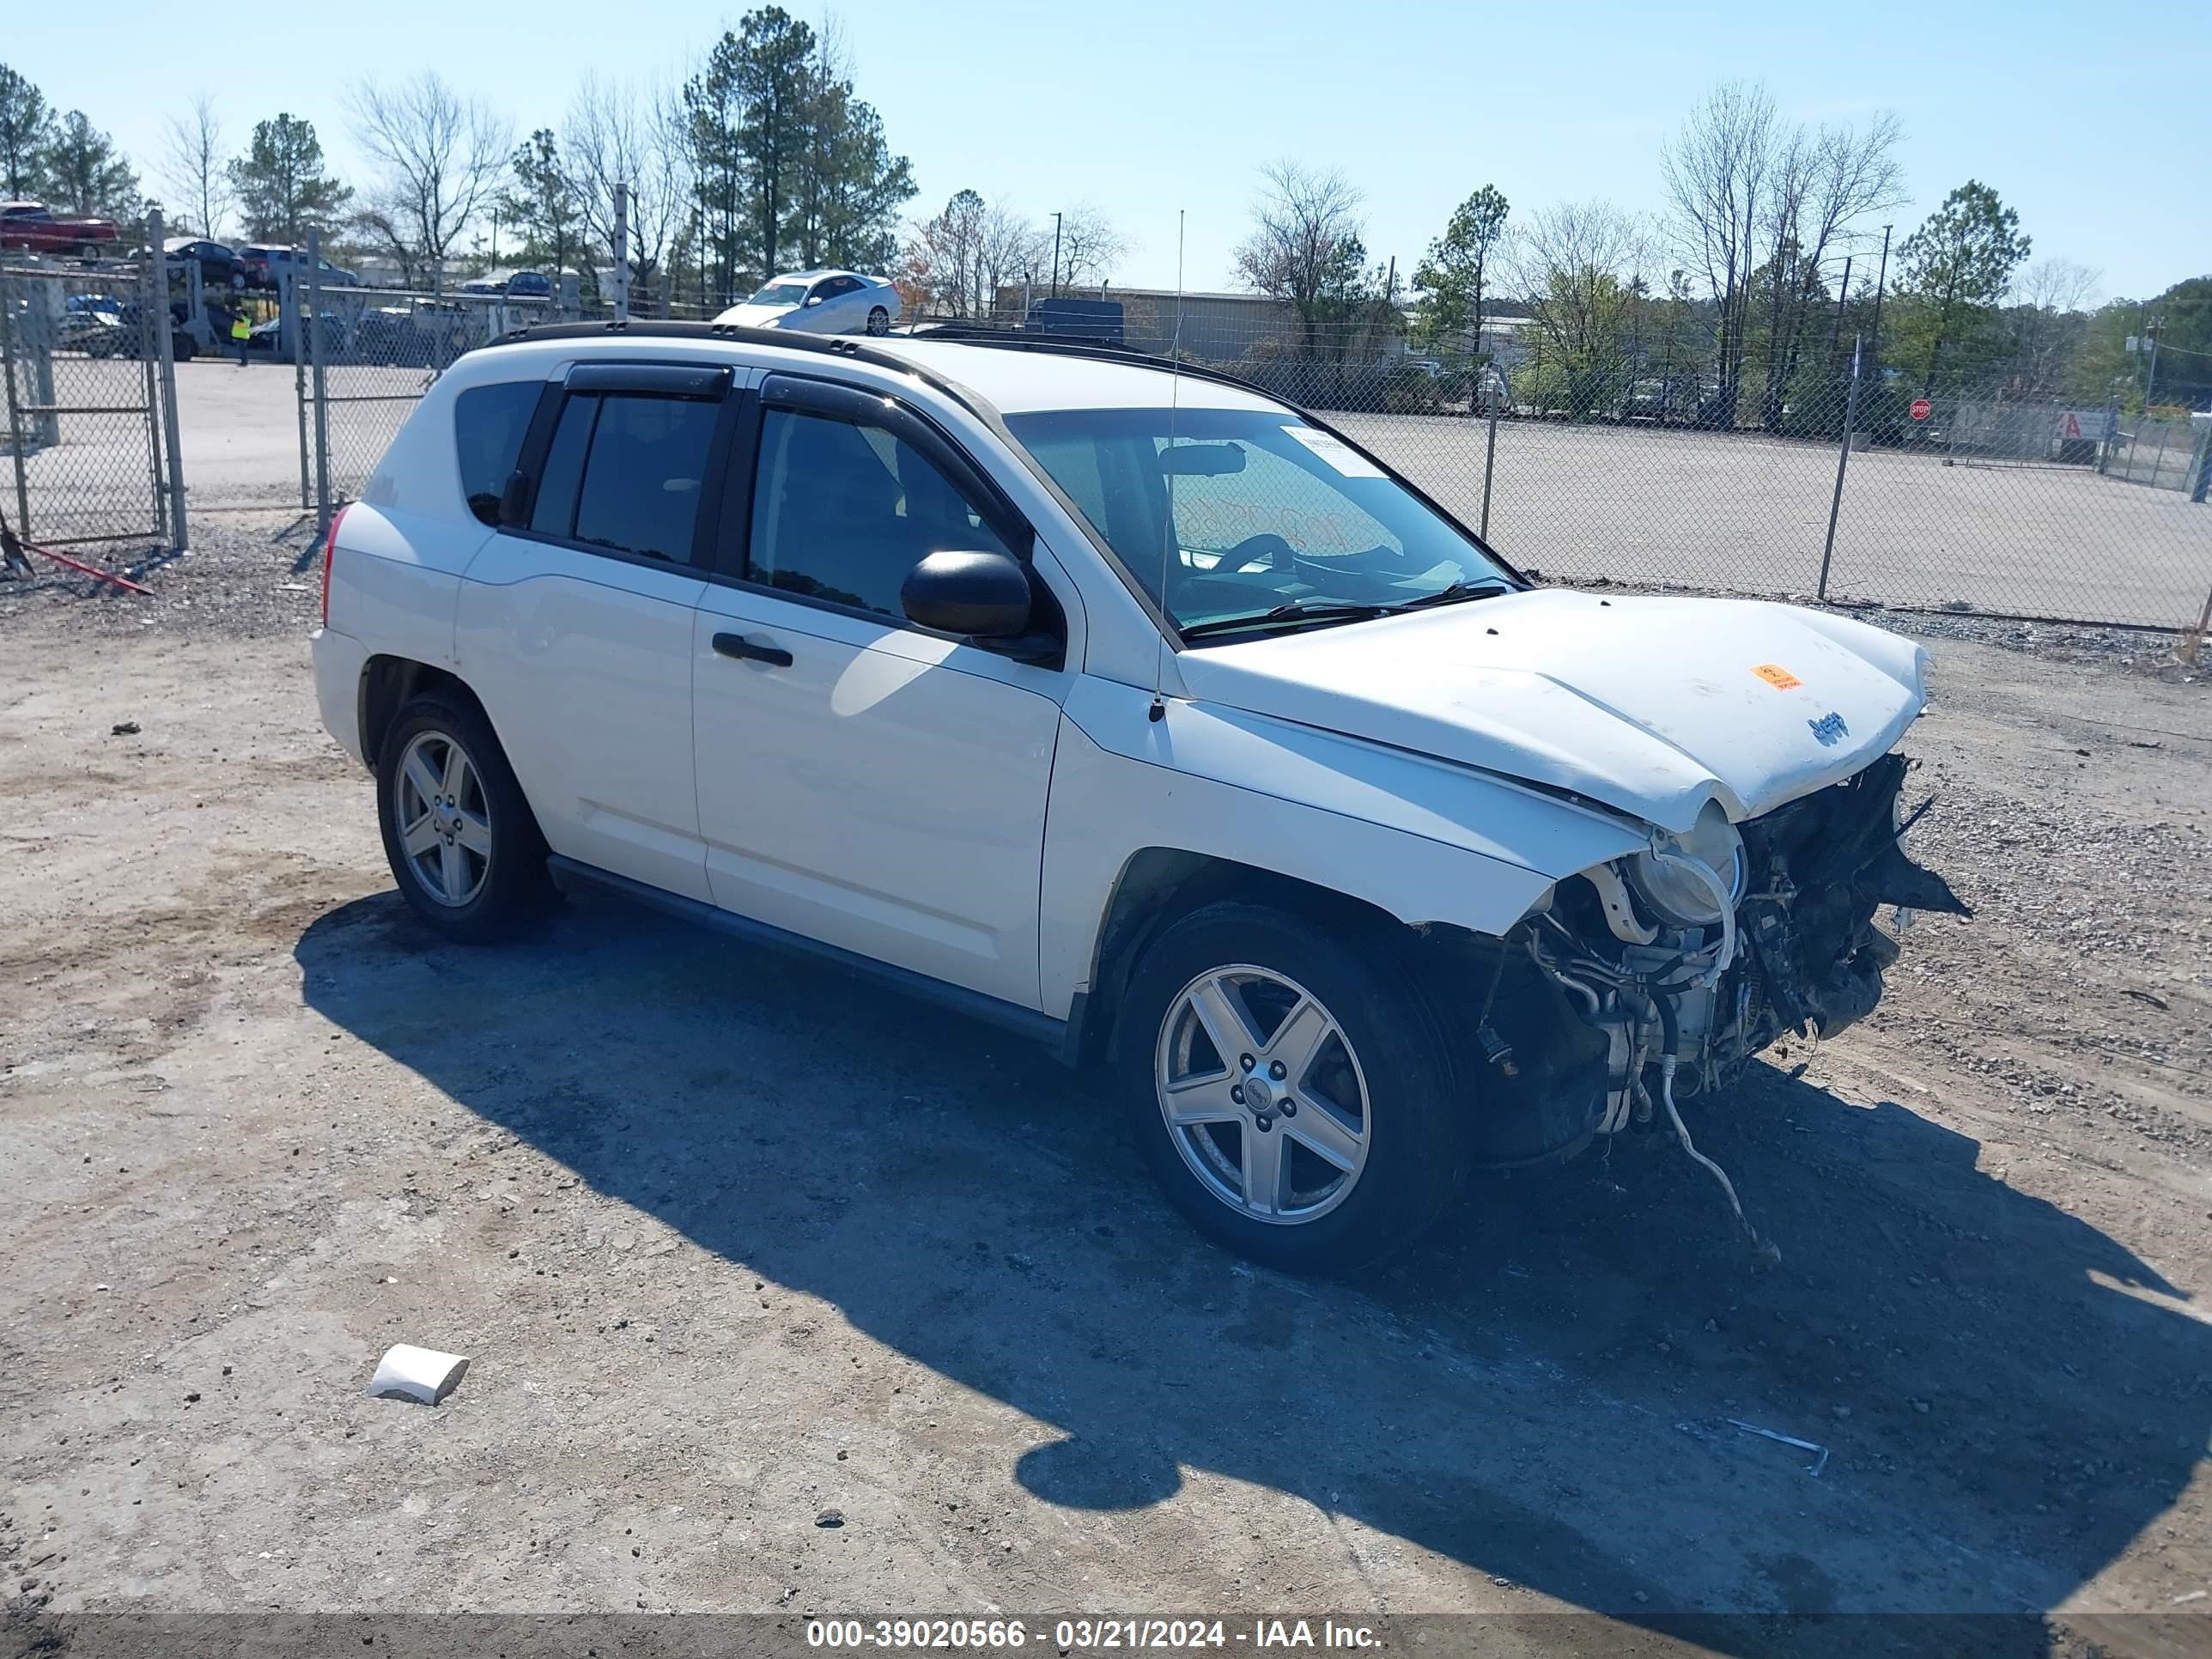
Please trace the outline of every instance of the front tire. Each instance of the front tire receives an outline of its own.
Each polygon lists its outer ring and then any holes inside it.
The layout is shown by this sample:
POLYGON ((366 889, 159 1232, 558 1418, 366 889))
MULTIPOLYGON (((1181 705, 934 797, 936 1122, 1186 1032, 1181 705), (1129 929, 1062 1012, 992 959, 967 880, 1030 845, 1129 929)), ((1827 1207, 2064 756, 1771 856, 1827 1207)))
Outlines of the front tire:
POLYGON ((1262 904, 1227 901, 1206 906, 1173 923, 1146 951, 1133 975, 1116 1025, 1116 1066, 1139 1149, 1171 1201, 1203 1233, 1237 1254, 1291 1272, 1343 1271, 1415 1242, 1444 1212, 1462 1160, 1448 1050, 1387 927, 1322 925, 1262 904))
POLYGON ((400 712, 385 738, 378 768, 379 817, 386 854, 402 896, 418 918, 447 938, 471 945, 509 937, 541 913, 551 895, 545 846, 530 808, 486 718, 471 702, 441 690, 413 698, 400 712))

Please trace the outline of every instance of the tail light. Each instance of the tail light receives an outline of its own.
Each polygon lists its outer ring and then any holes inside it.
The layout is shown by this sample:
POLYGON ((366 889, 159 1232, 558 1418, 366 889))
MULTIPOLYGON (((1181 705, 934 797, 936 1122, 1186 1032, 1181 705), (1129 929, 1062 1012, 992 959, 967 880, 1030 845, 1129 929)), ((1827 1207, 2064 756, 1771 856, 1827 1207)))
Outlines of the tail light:
POLYGON ((331 572, 339 527, 347 509, 342 506, 333 515, 327 534, 324 551, 320 605, 320 621, 325 627, 328 626, 331 572))

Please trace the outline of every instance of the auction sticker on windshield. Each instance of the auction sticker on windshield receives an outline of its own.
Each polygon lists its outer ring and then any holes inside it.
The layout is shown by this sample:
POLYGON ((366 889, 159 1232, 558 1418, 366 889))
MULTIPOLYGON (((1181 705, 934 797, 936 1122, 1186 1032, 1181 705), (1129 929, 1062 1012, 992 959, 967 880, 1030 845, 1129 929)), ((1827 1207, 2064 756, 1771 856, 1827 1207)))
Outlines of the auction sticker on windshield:
POLYGON ((1309 426, 1291 425, 1283 428, 1287 435, 1308 448, 1341 476, 1356 478, 1381 478, 1387 476, 1381 468, 1332 434, 1309 426))

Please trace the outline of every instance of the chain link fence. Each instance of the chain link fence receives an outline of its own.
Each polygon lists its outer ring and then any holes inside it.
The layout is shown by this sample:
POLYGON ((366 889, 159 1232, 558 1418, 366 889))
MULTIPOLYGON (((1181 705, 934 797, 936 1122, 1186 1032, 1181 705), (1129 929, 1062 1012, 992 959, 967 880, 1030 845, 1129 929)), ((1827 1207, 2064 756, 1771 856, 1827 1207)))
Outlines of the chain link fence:
POLYGON ((2212 415, 2180 422, 2139 419, 2105 406, 2007 394, 2004 366, 1980 368, 1969 384, 1921 388, 1824 330, 1801 362, 1771 374, 1748 358, 1724 379, 1711 360, 1661 338, 1576 341, 1571 331, 1508 313, 1484 326, 1485 352, 1449 355, 1417 350, 1382 309, 1356 327, 1304 320, 1293 307, 1252 295, 1106 295, 1054 312, 1016 290, 975 326, 1050 331, 1224 369, 1316 412, 1387 460, 1523 567, 1548 576, 2029 618, 2175 629, 2192 625, 2212 588, 2212 415))
POLYGON ((49 547, 119 547, 129 554, 182 550, 185 541, 182 477, 174 420, 173 331, 179 327, 155 260, 45 262, 16 258, 0 268, 0 382, 5 402, 0 449, 6 458, 0 509, 26 542, 49 547))
MULTIPOLYGON (((337 505, 359 494, 391 441, 426 389, 461 355, 514 330, 560 316, 557 302, 544 299, 465 292, 433 294, 351 286, 326 286, 313 276, 295 286, 298 344, 289 349, 295 361, 301 451, 303 505, 313 506, 325 526, 337 505)), ((319 251, 311 236, 307 254, 307 269, 317 272, 319 251)))
MULTIPOLYGON (((2106 406, 2005 395, 2001 374, 1925 392, 1838 338, 1775 374, 1748 361, 1729 373, 1660 340, 1581 351, 1510 315, 1482 331, 1492 349, 1455 357, 1416 350, 1382 313, 1354 327, 1304 320, 1292 307, 1250 295, 1109 295, 1044 313, 1018 292, 970 326, 1040 330, 1223 369, 1320 414, 1374 451, 1520 563, 1547 577, 2063 621, 2180 629, 2194 622, 2212 587, 2212 420, 2145 421, 2106 406)), ((579 313, 552 301, 301 286, 302 497, 321 512, 358 492, 421 392, 461 353, 520 325, 579 313)))

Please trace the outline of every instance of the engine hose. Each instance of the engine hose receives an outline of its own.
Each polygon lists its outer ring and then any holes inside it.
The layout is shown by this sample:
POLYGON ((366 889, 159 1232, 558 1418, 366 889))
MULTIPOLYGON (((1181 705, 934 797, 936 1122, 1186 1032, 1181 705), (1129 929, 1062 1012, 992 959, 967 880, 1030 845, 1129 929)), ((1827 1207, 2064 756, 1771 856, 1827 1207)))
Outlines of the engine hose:
POLYGON ((1778 1265, 1782 1259, 1778 1247, 1761 1236, 1748 1219, 1730 1179, 1721 1166, 1696 1149, 1674 1100, 1673 1081, 1676 1067, 1676 1057, 1670 1054, 1662 1059, 1661 1067, 1661 1100, 1682 1149, 1695 1162, 1708 1170, 1721 1186, 1735 1216, 1749 1240, 1754 1255, 1770 1265, 1778 1265))
POLYGON ((1662 1037, 1662 1066, 1670 1066, 1679 1055, 1680 1045, 1680 1025, 1674 997, 1662 994, 1653 995, 1650 1000, 1656 1007, 1662 1037))
POLYGON ((1682 870, 1705 886, 1713 897, 1722 928, 1722 944, 1711 964, 1696 982, 1701 988, 1716 984, 1735 955, 1736 927, 1729 896, 1715 873, 1700 862, 1655 844, 1651 854, 1659 861, 1682 870))

